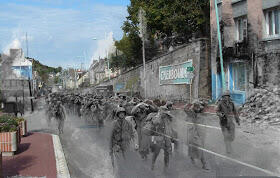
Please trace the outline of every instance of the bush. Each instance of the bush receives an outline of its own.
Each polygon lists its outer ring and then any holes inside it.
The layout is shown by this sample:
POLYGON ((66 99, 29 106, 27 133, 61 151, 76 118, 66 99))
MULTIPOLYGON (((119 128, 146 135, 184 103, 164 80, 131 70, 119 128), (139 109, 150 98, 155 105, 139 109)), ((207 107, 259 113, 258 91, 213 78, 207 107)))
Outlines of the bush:
POLYGON ((25 119, 21 117, 16 118, 14 119, 16 120, 18 124, 21 124, 19 123, 25 120, 25 119))
POLYGON ((18 123, 17 118, 13 116, 9 115, 3 115, 1 116, 0 117, 0 132, 8 132, 17 131, 18 123))

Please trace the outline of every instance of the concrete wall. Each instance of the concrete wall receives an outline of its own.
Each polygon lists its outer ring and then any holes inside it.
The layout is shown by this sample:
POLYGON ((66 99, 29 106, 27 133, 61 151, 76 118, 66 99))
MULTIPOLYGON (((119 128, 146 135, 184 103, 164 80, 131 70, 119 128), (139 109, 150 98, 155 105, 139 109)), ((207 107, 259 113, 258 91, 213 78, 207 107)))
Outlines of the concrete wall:
MULTIPOLYGON (((146 63, 147 89, 147 98, 152 98, 150 99, 158 98, 176 101, 190 101, 190 89, 192 92, 192 98, 196 98, 201 97, 206 98, 211 96, 211 87, 210 66, 210 62, 209 43, 207 39, 197 39, 190 43, 182 46, 175 50, 146 63), (191 90, 189 85, 184 84, 176 85, 159 85, 159 67, 162 66, 179 64, 184 62, 191 59, 192 59, 195 70, 194 72, 195 76, 193 80, 193 84, 191 90)), ((109 85, 113 85, 116 93, 117 84, 119 86, 123 85, 123 88, 118 91, 121 92, 140 92, 141 96, 144 96, 144 83, 143 66, 140 66, 132 70, 122 74, 119 76, 101 84, 109 85)))
POLYGON ((267 9, 273 7, 280 6, 280 0, 264 0, 262 1, 263 7, 263 9, 267 9))
POLYGON ((247 6, 247 0, 241 0, 243 1, 238 1, 234 3, 232 3, 233 12, 233 16, 234 18, 242 16, 247 15, 248 11, 247 6))

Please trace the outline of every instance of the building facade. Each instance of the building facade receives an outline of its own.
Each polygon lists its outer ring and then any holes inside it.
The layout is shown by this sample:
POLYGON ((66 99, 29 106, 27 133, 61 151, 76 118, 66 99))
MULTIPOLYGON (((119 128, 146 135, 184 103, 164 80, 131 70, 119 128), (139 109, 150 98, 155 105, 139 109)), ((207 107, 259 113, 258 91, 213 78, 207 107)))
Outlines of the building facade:
MULTIPOLYGON (((223 57, 223 62, 226 88, 231 91, 231 95, 235 103, 239 105, 244 103, 247 97, 253 92, 253 88, 260 86, 279 86, 280 80, 280 26, 280 0, 218 0, 218 10, 221 34, 223 57)), ((215 0, 211 0, 210 9, 211 39, 211 68, 212 90, 212 99, 216 100, 221 96, 222 90, 222 85, 220 64, 220 60, 217 31, 217 24, 214 4, 215 0)))

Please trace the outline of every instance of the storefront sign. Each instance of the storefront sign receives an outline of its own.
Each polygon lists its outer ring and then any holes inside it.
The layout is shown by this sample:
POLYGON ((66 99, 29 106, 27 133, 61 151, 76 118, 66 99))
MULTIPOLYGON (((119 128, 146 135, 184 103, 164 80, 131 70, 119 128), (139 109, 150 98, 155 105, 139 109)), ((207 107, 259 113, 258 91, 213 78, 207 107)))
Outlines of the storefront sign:
POLYGON ((180 64, 167 66, 160 66, 159 71, 160 86, 161 85, 170 84, 191 84, 191 80, 194 76, 193 71, 194 71, 194 67, 192 65, 192 60, 189 60, 185 62, 180 64))

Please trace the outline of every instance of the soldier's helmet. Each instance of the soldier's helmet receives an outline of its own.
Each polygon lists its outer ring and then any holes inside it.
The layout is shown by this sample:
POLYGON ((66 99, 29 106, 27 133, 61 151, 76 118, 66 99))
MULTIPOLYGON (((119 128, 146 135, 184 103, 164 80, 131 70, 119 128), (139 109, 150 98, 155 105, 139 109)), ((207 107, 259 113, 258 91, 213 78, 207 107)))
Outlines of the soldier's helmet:
POLYGON ((231 91, 227 90, 221 95, 224 96, 230 96, 230 92, 231 91))
POLYGON ((144 103, 151 105, 153 105, 153 101, 149 100, 150 99, 146 99, 145 98, 144 103))
POLYGON ((193 100, 191 104, 192 104, 191 110, 192 109, 194 110, 192 111, 198 112, 202 111, 202 107, 201 109, 199 100, 195 99, 196 100, 193 100))
POLYGON ((166 106, 167 107, 172 107, 173 106, 173 102, 169 101, 167 101, 166 106))
POLYGON ((120 115, 119 114, 119 113, 124 112, 126 115, 126 111, 125 108, 121 107, 118 107, 116 111, 116 116, 120 115))
POLYGON ((191 104, 194 105, 199 105, 199 100, 195 99, 196 100, 193 100, 191 104))

